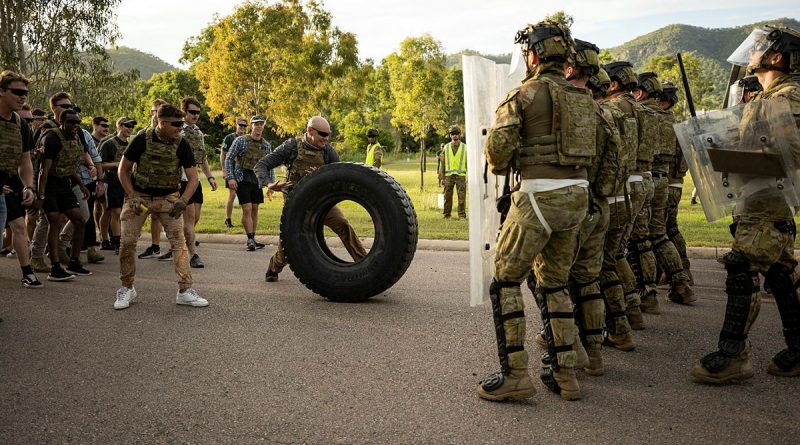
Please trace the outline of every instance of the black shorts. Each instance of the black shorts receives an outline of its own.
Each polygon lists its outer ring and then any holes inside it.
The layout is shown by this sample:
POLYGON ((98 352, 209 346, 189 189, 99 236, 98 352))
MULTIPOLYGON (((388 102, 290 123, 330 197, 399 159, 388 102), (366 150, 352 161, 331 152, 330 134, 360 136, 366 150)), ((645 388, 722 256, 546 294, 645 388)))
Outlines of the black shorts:
MULTIPOLYGON (((203 204, 204 200, 203 199, 202 184, 198 184, 197 188, 192 196, 186 204, 203 204)), ((182 196, 186 189, 188 182, 182 181, 180 183, 180 193, 182 196)))
POLYGON ((69 210, 75 208, 79 208, 79 204, 73 191, 70 179, 50 176, 47 181, 45 193, 45 198, 42 205, 42 209, 48 213, 64 213, 69 210))
POLYGON ((237 186, 236 195, 240 204, 260 204, 264 202, 264 197, 262 189, 256 184, 249 182, 239 182, 237 186))
POLYGON ((114 181, 106 183, 105 203, 107 209, 121 209, 123 206, 125 193, 123 188, 119 182, 114 181))
POLYGON ((10 193, 4 195, 6 204, 7 212, 6 225, 17 218, 24 217, 26 213, 26 209, 22 204, 22 193, 23 185, 18 176, 14 176, 9 180, 7 184, 13 191, 10 193))

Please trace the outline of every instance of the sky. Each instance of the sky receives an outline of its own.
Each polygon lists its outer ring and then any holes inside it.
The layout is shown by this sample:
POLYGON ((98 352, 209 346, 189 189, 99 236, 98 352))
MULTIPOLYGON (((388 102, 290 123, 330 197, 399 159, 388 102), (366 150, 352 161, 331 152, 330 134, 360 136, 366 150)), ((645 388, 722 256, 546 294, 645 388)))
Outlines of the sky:
MULTIPOLYGON (((627 0, 595 1, 591 0, 453 0, 326 0, 323 5, 332 13, 334 24, 342 30, 357 34, 360 58, 379 61, 399 48, 400 42, 407 37, 429 34, 442 43, 445 53, 454 53, 468 48, 492 55, 512 51, 514 33, 529 23, 534 23, 552 12, 563 10, 574 17, 573 36, 596 44, 602 48, 612 47, 670 24, 678 23, 711 28, 731 27, 781 17, 800 19, 800 2, 779 0, 705 0, 673 0, 648 2, 627 0)), ((187 39, 198 34, 218 16, 229 15, 242 0, 196 0, 192 2, 165 2, 161 0, 123 0, 116 13, 121 37, 117 43, 153 54, 178 67, 182 47, 187 39)))

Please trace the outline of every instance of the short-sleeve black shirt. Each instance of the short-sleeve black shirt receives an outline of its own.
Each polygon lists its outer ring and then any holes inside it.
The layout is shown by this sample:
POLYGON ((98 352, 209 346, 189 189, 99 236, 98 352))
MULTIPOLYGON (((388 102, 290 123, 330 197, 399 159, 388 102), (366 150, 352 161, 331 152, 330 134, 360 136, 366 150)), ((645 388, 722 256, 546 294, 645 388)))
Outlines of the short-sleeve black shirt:
MULTIPOLYGON (((123 154, 124 158, 134 163, 138 163, 142 155, 146 149, 146 133, 140 133, 135 136, 128 145, 123 154)), ((196 165, 192 150, 190 145, 186 139, 181 139, 176 151, 176 155, 178 159, 179 166, 185 169, 195 167, 196 165)), ((146 188, 137 186, 135 182, 135 178, 132 178, 134 190, 153 196, 166 196, 179 190, 179 185, 177 182, 174 188, 164 189, 148 187, 146 188)), ((153 137, 155 141, 159 141, 157 134, 153 131, 153 137)))
MULTIPOLYGON (((122 147, 123 151, 128 144, 128 141, 123 141, 116 136, 105 140, 100 146, 99 153, 102 159, 102 162, 107 163, 115 162, 117 151, 117 146, 112 142, 112 138, 118 145, 122 147)), ((113 169, 105 170, 104 168, 105 178, 107 183, 118 183, 117 170, 113 169)))
MULTIPOLYGON (((31 151, 34 147, 34 142, 32 133, 28 124, 24 119, 18 117, 19 121, 20 133, 22 137, 22 151, 25 152, 31 151)), ((10 177, 6 172, 0 172, 0 188, 7 183, 10 177)), ((0 116, 0 121, 16 123, 16 119, 13 113, 10 119, 5 119, 0 116)))

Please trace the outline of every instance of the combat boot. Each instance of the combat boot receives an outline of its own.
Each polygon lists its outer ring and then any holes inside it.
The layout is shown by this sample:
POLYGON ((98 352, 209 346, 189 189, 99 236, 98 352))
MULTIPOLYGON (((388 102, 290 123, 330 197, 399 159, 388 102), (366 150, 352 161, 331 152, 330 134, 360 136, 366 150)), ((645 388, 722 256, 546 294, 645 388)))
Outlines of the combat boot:
MULTIPOLYGON (((645 329, 644 319, 640 307, 627 307, 626 310, 626 315, 628 319, 630 326, 633 330, 641 330, 645 329)), ((656 306, 658 304, 656 299, 656 306)), ((644 301, 641 302, 644 304, 644 301)))
POLYGON ((577 358, 575 368, 583 368, 589 365, 589 357, 586 350, 579 337, 576 334, 573 344, 573 349, 576 353, 577 358))
POLYGON ((668 295, 669 300, 675 303, 687 305, 691 305, 697 298, 687 281, 674 281, 671 289, 668 295))
POLYGON ((30 265, 35 272, 50 272, 50 268, 45 262, 44 258, 39 257, 37 258, 31 258, 30 265))
POLYGON ((547 350, 548 349, 548 345, 547 341, 544 336, 544 331, 542 330, 537 333, 534 337, 534 341, 537 345, 543 349, 547 350))
POLYGON ((588 365, 584 367, 584 371, 589 375, 596 376, 600 376, 604 374, 604 369, 602 355, 602 344, 588 344, 585 351, 587 352, 589 361, 588 365))
POLYGON ((681 258, 683 270, 685 271, 689 278, 689 283, 688 281, 689 286, 694 286, 694 282, 693 275, 691 272, 690 267, 690 262, 688 258, 681 258))
POLYGON ((559 370, 553 372, 553 377, 557 383, 560 390, 559 393, 562 399, 567 400, 579 400, 581 397, 581 393, 579 384, 577 380, 576 373, 574 368, 560 368, 559 370))
POLYGON ((526 369, 511 369, 507 375, 500 372, 491 375, 480 381, 477 386, 476 390, 479 397, 486 400, 495 401, 502 401, 512 399, 523 399, 535 395, 535 389, 526 369))
POLYGON ((96 248, 94 247, 89 247, 87 251, 87 261, 90 263, 99 263, 103 261, 104 261, 105 257, 97 252, 96 248))
POLYGON ((657 298, 656 293, 649 293, 643 297, 641 301, 640 312, 649 314, 653 315, 657 315, 661 314, 659 307, 659 303, 657 298))
POLYGON ((630 333, 616 334, 608 333, 608 334, 604 342, 605 345, 613 347, 622 351, 629 351, 633 350, 636 346, 633 337, 630 333))
POLYGON ((786 377, 791 377, 800 376, 800 350, 784 349, 775 356, 769 364, 767 368, 767 372, 772 375, 786 377))
POLYGON ((743 380, 753 377, 754 373, 747 353, 741 353, 736 356, 727 358, 727 364, 723 366, 722 355, 718 352, 707 355, 701 362, 694 365, 691 370, 691 375, 696 379, 703 382, 715 384, 721 384, 733 381, 743 380), (703 364, 706 359, 716 353, 716 360, 720 363, 714 363, 720 366, 712 366, 716 369, 713 371, 708 370, 703 364))

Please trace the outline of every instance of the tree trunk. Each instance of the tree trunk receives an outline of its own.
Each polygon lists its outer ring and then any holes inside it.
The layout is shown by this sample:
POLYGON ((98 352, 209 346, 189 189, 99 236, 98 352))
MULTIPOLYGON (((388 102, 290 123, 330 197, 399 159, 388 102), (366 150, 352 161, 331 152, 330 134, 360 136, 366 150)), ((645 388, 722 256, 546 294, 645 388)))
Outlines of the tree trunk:
POLYGON ((420 152, 420 173, 421 177, 420 186, 420 191, 424 190, 424 174, 426 169, 425 154, 425 139, 421 139, 420 152))

